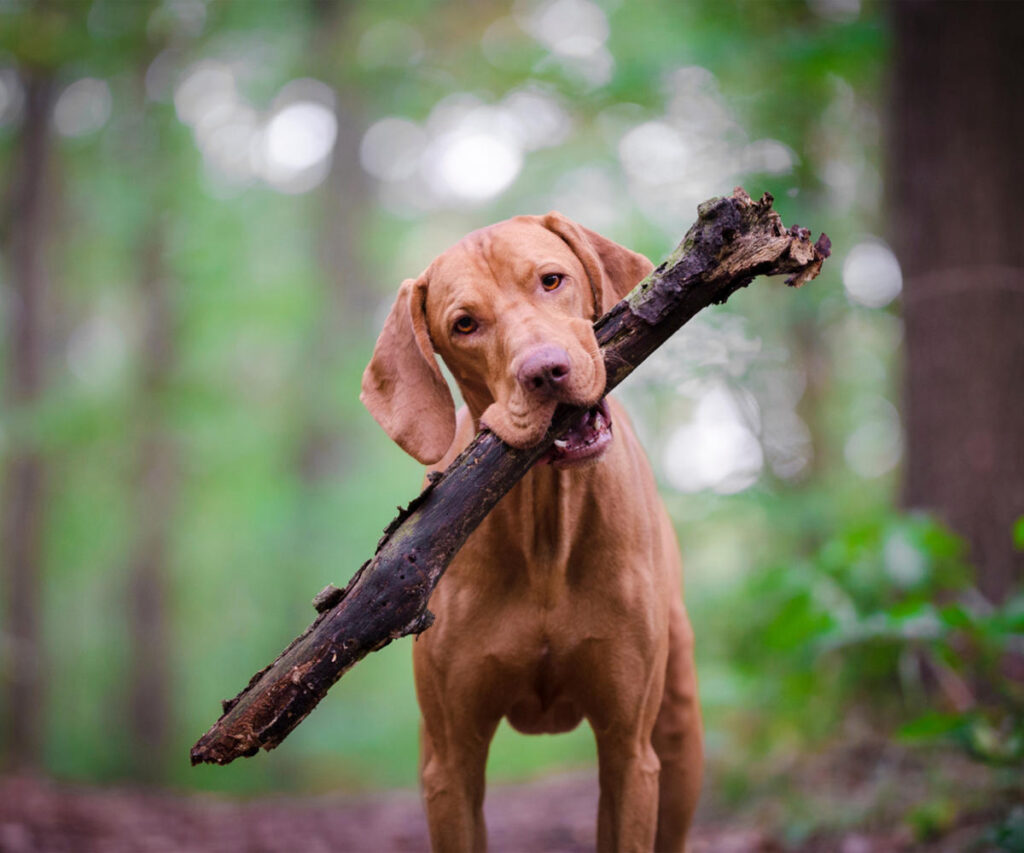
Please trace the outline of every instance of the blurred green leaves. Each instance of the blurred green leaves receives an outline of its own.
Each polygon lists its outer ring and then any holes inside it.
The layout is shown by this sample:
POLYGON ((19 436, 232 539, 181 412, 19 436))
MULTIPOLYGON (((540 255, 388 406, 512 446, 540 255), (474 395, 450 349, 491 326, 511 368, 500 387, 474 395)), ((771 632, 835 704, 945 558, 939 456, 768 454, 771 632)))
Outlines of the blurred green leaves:
MULTIPOLYGON (((731 611, 723 652, 744 673, 750 712, 744 715, 744 743, 757 754, 776 755, 795 740, 807 746, 834 736, 843 719, 852 713, 862 722, 923 753, 954 749, 991 769, 986 793, 998 815, 998 802, 1013 798, 1024 756, 1024 683, 1019 675, 1024 624, 1024 588, 1000 605, 991 604, 974 589, 963 543, 932 518, 887 513, 872 521, 857 523, 825 543, 811 559, 755 570, 737 589, 726 592, 716 604, 731 611)), ((921 841, 942 833, 973 807, 967 801, 954 808, 950 800, 923 787, 905 819, 921 841)))

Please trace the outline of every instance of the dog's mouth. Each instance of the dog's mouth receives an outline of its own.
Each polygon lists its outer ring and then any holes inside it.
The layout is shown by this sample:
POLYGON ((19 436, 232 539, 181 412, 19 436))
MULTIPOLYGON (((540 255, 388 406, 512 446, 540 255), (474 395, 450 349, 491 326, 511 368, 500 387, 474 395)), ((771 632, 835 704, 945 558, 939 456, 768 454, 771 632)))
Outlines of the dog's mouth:
POLYGON ((566 433, 556 440, 550 449, 540 460, 543 464, 550 464, 557 468, 567 468, 596 460, 606 451, 612 440, 612 424, 609 409, 606 400, 602 399, 599 403, 589 409, 574 423, 570 427, 566 433))

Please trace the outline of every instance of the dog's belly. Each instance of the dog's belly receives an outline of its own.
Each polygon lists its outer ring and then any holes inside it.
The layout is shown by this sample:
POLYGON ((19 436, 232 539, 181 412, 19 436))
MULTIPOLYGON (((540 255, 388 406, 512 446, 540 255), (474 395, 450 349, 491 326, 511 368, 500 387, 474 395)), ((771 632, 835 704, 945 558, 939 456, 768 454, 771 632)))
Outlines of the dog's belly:
POLYGON ((546 706, 541 697, 535 694, 522 697, 512 704, 506 716, 513 728, 524 734, 556 734, 570 731, 577 727, 583 718, 582 710, 567 697, 559 696, 546 706))
POLYGON ((525 734, 553 734, 571 731, 579 724, 583 717, 582 709, 565 690, 564 674, 551 651, 551 647, 545 641, 535 662, 521 673, 518 687, 510 698, 506 716, 513 728, 525 734))

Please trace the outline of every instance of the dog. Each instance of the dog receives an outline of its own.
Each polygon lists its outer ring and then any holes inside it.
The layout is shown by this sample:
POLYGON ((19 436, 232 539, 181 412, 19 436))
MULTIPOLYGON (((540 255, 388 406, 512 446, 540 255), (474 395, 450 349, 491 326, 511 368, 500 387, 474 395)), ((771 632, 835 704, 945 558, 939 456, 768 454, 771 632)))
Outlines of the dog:
POLYGON ((413 645, 415 684, 422 717, 420 776, 432 847, 444 853, 486 850, 483 804, 488 746, 502 717, 524 734, 567 732, 586 718, 596 737, 600 789, 597 834, 598 851, 682 851, 701 785, 703 753, 691 627, 681 597, 681 563, 675 534, 656 489, 653 474, 622 406, 604 395, 605 369, 592 321, 621 299, 653 268, 647 259, 553 211, 545 216, 519 216, 471 233, 434 260, 419 278, 403 281, 363 376, 361 399, 392 440, 431 470, 443 470, 483 427, 517 449, 540 442, 559 402, 591 408, 491 511, 454 558, 429 600, 437 621, 413 645), (434 355, 446 363, 465 401, 459 412, 434 355))

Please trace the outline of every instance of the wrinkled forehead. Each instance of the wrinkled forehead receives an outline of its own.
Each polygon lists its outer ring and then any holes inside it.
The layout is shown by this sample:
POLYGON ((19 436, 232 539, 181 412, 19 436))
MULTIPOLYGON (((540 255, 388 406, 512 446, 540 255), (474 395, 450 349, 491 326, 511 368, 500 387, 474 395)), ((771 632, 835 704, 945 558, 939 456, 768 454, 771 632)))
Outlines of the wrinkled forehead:
POLYGON ((530 285, 538 270, 544 268, 581 275, 584 270, 575 254, 561 238, 539 223, 512 220, 472 232, 436 259, 429 269, 428 306, 437 306, 451 297, 469 290, 479 295, 530 285))

